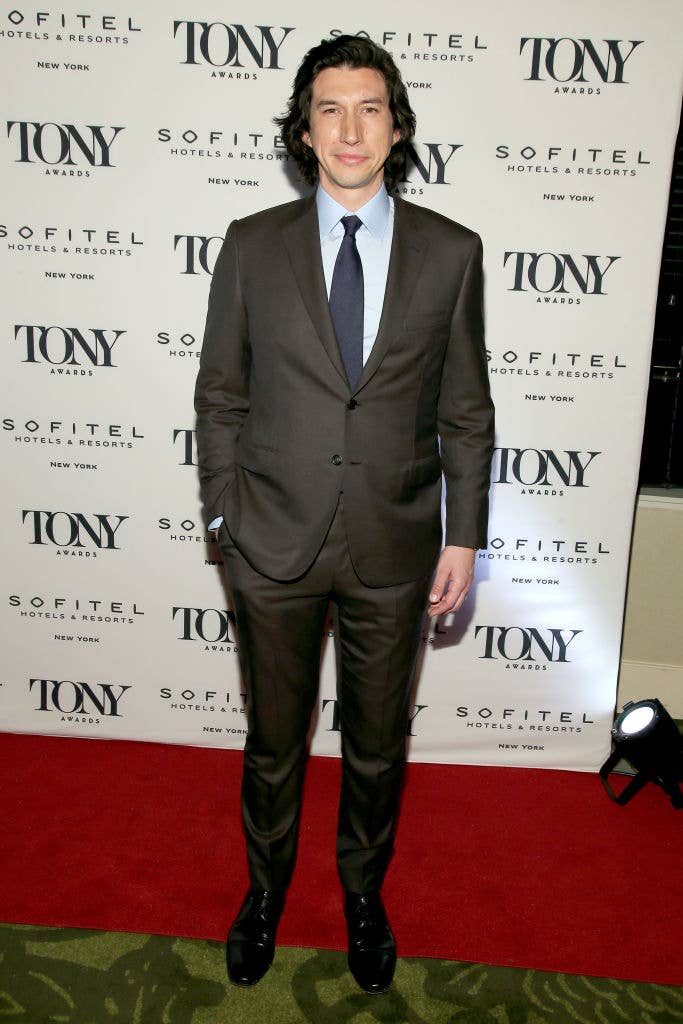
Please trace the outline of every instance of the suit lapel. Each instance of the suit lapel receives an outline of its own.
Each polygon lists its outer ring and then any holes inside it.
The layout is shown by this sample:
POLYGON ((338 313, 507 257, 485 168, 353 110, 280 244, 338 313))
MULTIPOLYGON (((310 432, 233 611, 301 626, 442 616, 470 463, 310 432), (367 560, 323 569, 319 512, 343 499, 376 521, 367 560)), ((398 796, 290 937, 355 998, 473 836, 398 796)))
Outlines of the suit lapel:
POLYGON ((348 387, 348 381, 330 315, 322 260, 315 193, 304 204, 301 214, 282 229, 284 240, 301 295, 315 329, 334 368, 348 387))
MULTIPOLYGON (((377 336, 356 388, 356 392, 367 383, 379 367, 396 334, 402 330, 402 321, 409 307, 428 244, 415 222, 411 206, 397 197, 394 201, 394 227, 385 294, 377 336)), ((330 315, 322 261, 316 203, 314 194, 304 202, 300 215, 281 230, 298 286, 308 313, 324 348, 335 370, 348 388, 348 381, 330 315)))
POLYGON ((356 391, 363 387, 375 373, 395 337, 403 328, 402 322, 409 307, 424 259, 428 243, 415 224, 411 206, 397 197, 394 201, 394 227, 383 307, 375 343, 361 374, 356 391))

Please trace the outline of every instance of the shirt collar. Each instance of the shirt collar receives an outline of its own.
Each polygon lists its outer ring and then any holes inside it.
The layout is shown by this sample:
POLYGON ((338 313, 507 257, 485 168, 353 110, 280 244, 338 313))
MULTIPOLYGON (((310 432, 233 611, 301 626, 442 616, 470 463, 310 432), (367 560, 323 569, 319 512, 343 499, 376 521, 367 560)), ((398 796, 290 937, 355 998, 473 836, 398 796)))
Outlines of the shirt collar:
MULTIPOLYGON (((380 189, 365 205, 355 212, 373 237, 378 241, 382 239, 390 219, 391 211, 391 201, 383 182, 380 189)), ((347 210, 333 198, 319 184, 316 194, 316 201, 319 224, 319 231, 321 240, 327 237, 343 217, 352 212, 347 210)))

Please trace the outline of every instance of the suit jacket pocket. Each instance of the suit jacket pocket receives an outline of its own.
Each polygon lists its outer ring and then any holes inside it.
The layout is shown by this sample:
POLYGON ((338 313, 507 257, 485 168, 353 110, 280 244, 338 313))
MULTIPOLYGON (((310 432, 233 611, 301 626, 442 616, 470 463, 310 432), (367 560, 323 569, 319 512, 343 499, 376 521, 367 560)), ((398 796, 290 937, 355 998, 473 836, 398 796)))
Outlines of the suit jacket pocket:
POLYGON ((256 473, 270 474, 283 457, 282 453, 273 448, 257 445, 252 442, 238 442, 236 457, 238 464, 243 468, 256 473))
POLYGON ((438 453, 434 454, 418 460, 415 460, 410 467, 408 481, 410 487, 417 487, 427 485, 433 483, 440 478, 442 471, 442 466, 440 457, 438 453))
POLYGON ((406 317, 404 323, 404 328, 406 332, 419 332, 430 333, 435 331, 448 330, 450 327, 450 316, 448 312, 437 313, 416 313, 406 317))

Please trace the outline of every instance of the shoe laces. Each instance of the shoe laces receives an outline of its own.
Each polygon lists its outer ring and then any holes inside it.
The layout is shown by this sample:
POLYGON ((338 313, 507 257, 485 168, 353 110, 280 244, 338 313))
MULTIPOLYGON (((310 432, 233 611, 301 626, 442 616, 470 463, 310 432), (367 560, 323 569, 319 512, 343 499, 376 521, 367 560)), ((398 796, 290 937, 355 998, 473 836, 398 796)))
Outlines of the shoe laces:
POLYGON ((257 919, 267 925, 271 923, 273 918, 279 914, 281 909, 280 900, 275 892, 271 891, 264 891, 259 894, 254 896, 252 900, 250 915, 252 918, 257 919))
POLYGON ((377 897, 364 895, 359 897, 357 902, 351 913, 352 918, 357 929, 365 933, 373 932, 384 928, 386 923, 386 918, 381 903, 377 897))

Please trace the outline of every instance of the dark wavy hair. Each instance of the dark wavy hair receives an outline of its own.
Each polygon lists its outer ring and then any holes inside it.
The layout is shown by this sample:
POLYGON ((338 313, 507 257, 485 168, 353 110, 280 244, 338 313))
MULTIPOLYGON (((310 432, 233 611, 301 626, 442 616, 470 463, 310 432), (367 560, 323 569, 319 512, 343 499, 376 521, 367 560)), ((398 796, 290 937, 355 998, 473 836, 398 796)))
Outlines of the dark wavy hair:
POLYGON ((399 130, 400 138, 392 147, 384 165, 384 176, 387 190, 391 192, 402 178, 404 171, 407 145, 412 140, 416 126, 416 118, 409 102, 407 92, 399 71, 389 53, 373 41, 363 36, 341 35, 334 38, 323 40, 306 54, 296 74, 286 113, 273 119, 281 131, 282 138, 288 153, 297 163, 301 177, 307 184, 314 185, 318 180, 318 161, 311 147, 303 142, 302 133, 309 130, 310 106, 314 79, 324 69, 333 67, 372 68, 381 73, 386 83, 394 128, 399 130))

